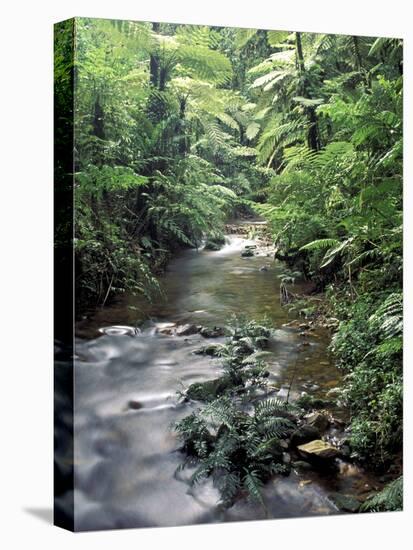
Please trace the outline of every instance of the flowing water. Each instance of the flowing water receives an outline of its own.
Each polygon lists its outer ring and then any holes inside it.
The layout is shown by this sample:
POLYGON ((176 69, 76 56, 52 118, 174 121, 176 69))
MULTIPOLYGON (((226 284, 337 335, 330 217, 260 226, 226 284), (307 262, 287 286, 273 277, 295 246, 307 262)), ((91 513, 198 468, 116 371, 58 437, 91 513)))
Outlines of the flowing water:
POLYGON ((295 371, 291 392, 292 398, 305 391, 321 396, 339 383, 340 376, 327 355, 328 334, 319 329, 307 337, 305 346, 299 330, 284 326, 293 318, 279 303, 279 276, 284 266, 273 261, 266 248, 252 258, 241 258, 241 251, 252 242, 240 235, 231 235, 221 251, 188 250, 181 253, 170 263, 161 281, 165 297, 150 306, 138 298, 124 297, 79 323, 77 328, 75 378, 75 523, 77 530, 151 526, 169 526, 212 522, 334 514, 338 510, 328 497, 329 492, 359 493, 366 489, 367 479, 357 468, 342 463, 340 474, 323 476, 315 472, 301 476, 293 471, 289 477, 275 478, 266 485, 263 492, 267 509, 242 499, 227 511, 218 504, 219 494, 209 480, 193 488, 187 483, 191 471, 176 472, 184 457, 179 450, 179 444, 170 426, 196 408, 197 403, 179 403, 176 393, 192 383, 217 377, 220 373, 219 360, 193 354, 194 350, 209 341, 198 334, 181 338, 164 332, 172 324, 194 323, 206 326, 225 325, 233 314, 243 314, 250 318, 259 319, 266 315, 277 329, 271 342, 270 383, 284 397, 295 371))

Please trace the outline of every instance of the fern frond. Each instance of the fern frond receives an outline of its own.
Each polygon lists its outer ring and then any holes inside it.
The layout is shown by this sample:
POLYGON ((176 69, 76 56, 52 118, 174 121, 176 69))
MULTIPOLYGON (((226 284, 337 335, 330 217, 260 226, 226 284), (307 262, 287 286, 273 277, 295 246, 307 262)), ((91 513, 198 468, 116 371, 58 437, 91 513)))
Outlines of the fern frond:
POLYGON ((390 483, 381 491, 368 499, 361 505, 360 510, 362 512, 400 511, 403 509, 403 476, 401 476, 390 483))
POLYGON ((251 498, 258 501, 262 504, 264 504, 263 498, 261 493, 261 489, 263 484, 258 475, 258 472, 255 470, 250 471, 246 470, 246 472, 243 481, 244 486, 251 498))
POLYGON ((402 335, 403 331, 403 298, 402 293, 391 293, 383 303, 369 319, 370 325, 377 327, 386 338, 394 338, 402 335))
POLYGON ((259 87, 263 87, 263 91, 268 91, 272 89, 276 83, 280 82, 287 77, 291 77, 291 73, 288 71, 278 70, 274 70, 256 79, 250 87, 253 89, 259 87))
POLYGON ((279 44, 284 43, 283 46, 284 47, 286 46, 285 42, 291 34, 290 31, 280 31, 268 30, 267 33, 267 38, 268 44, 272 47, 279 47, 279 44))
POLYGON ((334 261, 337 256, 338 255, 344 251, 346 247, 348 247, 353 241, 354 239, 355 238, 351 237, 340 243, 327 251, 320 266, 320 268, 322 268, 326 267, 334 261))
POLYGON ((256 29, 243 29, 239 28, 241 29, 237 29, 236 35, 234 43, 237 49, 241 49, 248 44, 249 41, 256 35, 257 31, 256 29))
POLYGON ((319 239, 306 244, 299 249, 302 250, 307 250, 311 251, 318 250, 322 250, 329 249, 338 245, 340 241, 336 239, 330 238, 327 238, 323 239, 319 239))
POLYGON ((253 140, 256 137, 260 130, 260 125, 256 122, 253 121, 247 126, 245 134, 249 141, 253 140))
POLYGON ((224 112, 223 113, 219 113, 216 115, 218 119, 222 122, 227 126, 233 130, 239 131, 239 125, 237 121, 228 114, 224 112))

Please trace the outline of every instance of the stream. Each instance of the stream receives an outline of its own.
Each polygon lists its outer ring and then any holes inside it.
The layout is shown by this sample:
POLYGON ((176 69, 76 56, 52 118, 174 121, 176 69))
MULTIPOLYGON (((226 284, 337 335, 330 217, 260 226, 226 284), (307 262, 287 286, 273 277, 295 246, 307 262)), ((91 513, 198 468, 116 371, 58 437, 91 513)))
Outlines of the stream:
POLYGON ((154 304, 147 304, 140 297, 123 296, 77 324, 75 376, 75 528, 79 530, 185 525, 202 523, 337 514, 339 510, 328 496, 333 491, 357 496, 370 490, 373 482, 356 466, 342 462, 337 473, 306 472, 302 474, 294 471, 287 477, 277 476, 264 486, 263 495, 267 510, 243 498, 227 510, 219 506, 219 494, 209 479, 193 488, 188 483, 191 470, 175 471, 185 458, 179 450, 179 443, 170 427, 200 405, 192 402, 179 403, 176 393, 193 383, 215 378, 221 374, 219 359, 193 354, 194 350, 210 342, 225 342, 224 338, 207 339, 198 334, 178 337, 168 333, 169 326, 191 323, 207 326, 224 326, 234 313, 258 320, 266 315, 276 329, 270 344, 270 382, 281 398, 285 396, 295 371, 290 398, 298 397, 303 391, 322 397, 340 382, 340 374, 331 362, 327 352, 329 333, 322 329, 311 331, 304 346, 300 330, 286 325, 296 317, 279 304, 279 276, 285 269, 281 263, 274 262, 270 249, 260 248, 254 257, 240 257, 243 249, 254 242, 239 233, 227 236, 227 243, 220 251, 188 250, 180 252, 170 263, 160 280, 164 296, 154 304))

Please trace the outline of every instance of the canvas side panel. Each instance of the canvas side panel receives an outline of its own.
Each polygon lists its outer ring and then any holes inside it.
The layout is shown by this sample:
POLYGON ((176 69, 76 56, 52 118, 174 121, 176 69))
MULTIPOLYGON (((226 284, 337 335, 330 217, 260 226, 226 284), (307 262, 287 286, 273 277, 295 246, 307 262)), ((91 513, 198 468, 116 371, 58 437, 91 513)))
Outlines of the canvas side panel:
POLYGON ((55 525, 74 531, 74 466, 73 462, 74 442, 73 408, 74 404, 73 379, 74 335, 74 298, 73 223, 73 212, 74 202, 73 175, 74 55, 74 43, 75 21, 71 19, 56 24, 54 28, 54 337, 55 343, 54 366, 54 521, 55 525))

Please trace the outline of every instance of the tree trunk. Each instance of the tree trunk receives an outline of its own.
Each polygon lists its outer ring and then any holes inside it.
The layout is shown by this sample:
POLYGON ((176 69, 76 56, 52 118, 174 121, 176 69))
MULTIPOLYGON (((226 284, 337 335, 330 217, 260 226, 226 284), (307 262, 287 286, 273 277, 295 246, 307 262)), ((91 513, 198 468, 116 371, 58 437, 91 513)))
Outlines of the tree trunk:
POLYGON ((177 131, 179 138, 179 153, 184 157, 188 149, 188 139, 185 133, 185 114, 187 97, 181 97, 179 101, 180 105, 179 117, 179 121, 177 131))
MULTIPOLYGON (((159 56, 155 52, 150 55, 150 82, 153 87, 156 88, 158 87, 159 77, 159 56)), ((158 33, 160 29, 160 23, 155 23, 155 21, 152 25, 152 30, 154 33, 158 33)))
POLYGON ((160 91, 164 91, 165 89, 167 74, 167 70, 165 67, 161 67, 159 71, 159 89, 160 91))
POLYGON ((303 76, 305 72, 305 66, 303 52, 302 46, 301 33, 296 31, 295 35, 296 41, 296 52, 297 68, 300 75, 303 76))
POLYGON ((105 139, 104 124, 104 114, 103 109, 100 103, 99 96, 96 97, 94 108, 94 113, 92 126, 93 128, 93 135, 101 139, 105 139))
MULTIPOLYGON (((311 99, 311 94, 309 88, 309 84, 305 68, 305 64, 302 45, 301 35, 300 31, 295 33, 296 43, 296 61, 299 78, 299 82, 298 93, 304 97, 304 98, 311 99)), ((316 111, 314 106, 309 106, 304 108, 309 122, 309 127, 307 135, 307 142, 309 148, 315 151, 320 151, 320 144, 318 122, 316 111)))
POLYGON ((362 68, 362 61, 360 51, 359 42, 359 38, 356 36, 352 36, 353 43, 354 47, 355 57, 355 65, 357 70, 360 71, 362 68))

